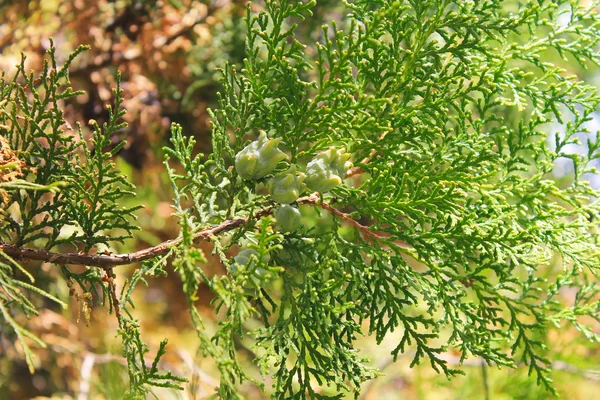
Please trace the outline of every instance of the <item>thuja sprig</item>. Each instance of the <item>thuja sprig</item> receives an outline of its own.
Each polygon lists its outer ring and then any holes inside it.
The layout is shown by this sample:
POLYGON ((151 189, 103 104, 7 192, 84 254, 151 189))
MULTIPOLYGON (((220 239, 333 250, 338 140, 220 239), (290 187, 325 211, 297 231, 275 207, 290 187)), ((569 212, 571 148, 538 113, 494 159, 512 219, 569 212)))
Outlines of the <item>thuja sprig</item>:
MULTIPOLYGON (((34 190, 37 185, 43 186, 55 184, 69 176, 72 165, 68 162, 77 149, 78 144, 72 135, 65 132, 66 126, 63 113, 63 101, 81 94, 68 86, 68 69, 74 57, 88 48, 80 46, 59 69, 55 55, 56 50, 52 42, 48 52, 49 58, 45 60, 42 72, 39 76, 25 71, 25 57, 23 56, 13 79, 8 82, 3 74, 0 89, 2 109, 0 116, 3 137, 7 140, 11 148, 19 153, 22 172, 34 190)), ((41 200, 44 193, 38 190, 32 191, 13 191, 10 203, 16 203, 21 211, 22 222, 18 223, 10 218, 1 222, 5 226, 4 231, 16 235, 16 244, 23 245, 42 238, 51 246, 61 227, 69 223, 62 212, 64 201, 60 194, 53 196, 55 207, 45 207, 41 200), (38 216, 50 216, 38 222, 38 216)))
MULTIPOLYGON (((85 276, 84 286, 99 282, 119 318, 134 390, 142 393, 162 375, 141 365, 145 348, 127 307, 133 284, 116 300, 112 267, 157 258, 131 280, 137 282, 165 269, 165 259, 172 256, 204 354, 215 360, 222 378, 217 393, 223 398, 240 398, 239 385, 252 379, 239 360, 236 343, 243 341, 255 350, 261 372, 272 376, 274 398, 341 398, 347 390, 357 394, 362 383, 378 375, 356 349, 358 336, 368 334, 381 342, 397 329, 401 336, 392 354, 393 358, 414 349, 411 367, 424 361, 448 377, 462 372, 446 363, 443 352, 459 351, 461 362, 474 356, 493 366, 514 367, 522 362, 543 386, 552 391, 547 330, 570 322, 589 339, 598 341, 584 319, 598 319, 598 291, 589 284, 600 260, 594 216, 598 215, 598 192, 582 178, 597 173, 592 164, 598 157, 600 135, 587 135, 586 147, 573 152, 600 103, 596 90, 569 73, 552 58, 555 51, 584 65, 598 64, 598 57, 587 48, 599 42, 600 22, 595 2, 585 7, 574 1, 364 1, 342 2, 338 11, 345 18, 325 25, 314 36, 297 34, 304 18, 310 18, 315 2, 266 0, 264 9, 247 12, 246 58, 242 69, 224 66, 219 108, 213 111, 212 155, 193 155, 194 141, 174 125, 165 163, 174 194, 174 213, 181 227, 180 237, 134 253, 121 255, 51 252, 60 223, 69 223, 74 208, 57 197, 46 221, 53 234, 9 222, 9 237, 16 237, 14 244, 0 244, 6 256, 103 267, 85 276), (194 302, 201 282, 215 293, 215 307, 222 320, 211 337, 194 302), (204 254, 194 246, 200 241, 210 242, 228 272, 210 279, 203 273, 204 254), (550 178, 560 157, 573 161, 573 179, 562 186, 550 178), (574 304, 566 304, 560 293, 565 286, 579 290, 574 304), (302 217, 302 211, 310 206, 321 213, 319 220, 302 217), (45 239, 46 249, 24 248, 35 239, 45 239), (304 185, 322 193, 303 194, 304 185), (561 129, 556 135, 548 130, 551 123, 561 129)), ((94 219, 76 219, 85 233, 75 238, 92 250, 110 214, 94 219)), ((110 204, 128 186, 116 178, 119 184, 104 199, 99 185, 85 199, 110 204)), ((109 159, 83 152, 99 166, 88 169, 87 179, 110 171, 109 159)), ((72 171, 55 156, 49 159, 67 182, 72 171)), ((25 192, 14 200, 34 214, 39 211, 25 192)), ((96 151, 108 134, 95 131, 96 151)), ((114 133, 120 127, 112 118, 104 132, 114 133)), ((67 154, 78 146, 66 139, 67 154)), ((102 216, 102 203, 92 213, 102 216)), ((125 228, 116 218, 114 228, 125 228)))
MULTIPOLYGON (((111 160, 125 146, 125 141, 121 141, 115 146, 111 146, 110 151, 106 150, 112 142, 112 137, 128 125, 120 120, 126 112, 121 107, 123 101, 120 74, 117 74, 116 82, 117 86, 114 90, 115 102, 114 106, 108 106, 109 116, 108 120, 101 128, 94 120, 92 123, 93 135, 91 139, 92 150, 83 145, 83 157, 77 156, 72 176, 68 179, 73 190, 68 191, 68 221, 80 228, 80 232, 69 237, 65 240, 71 243, 81 241, 84 245, 84 251, 87 252, 101 244, 108 247, 110 241, 123 241, 131 236, 131 232, 139 228, 132 224, 133 214, 140 206, 126 208, 120 205, 120 199, 126 196, 134 195, 134 187, 116 168, 111 160), (122 235, 109 234, 109 232, 124 231, 122 235)), ((80 127, 78 134, 82 135, 80 127)))
POLYGON ((29 340, 33 341, 36 345, 46 349, 46 344, 37 336, 28 330, 15 320, 11 309, 17 309, 22 312, 28 317, 39 314, 37 307, 29 298, 28 293, 40 295, 45 297, 58 304, 63 308, 68 307, 65 303, 46 291, 35 286, 35 280, 32 275, 23 268, 20 264, 4 253, 0 250, 0 287, 2 290, 0 293, 0 310, 2 317, 2 325, 8 326, 15 334, 21 345, 29 371, 33 374, 35 369, 34 354, 30 346, 29 340), (15 269, 25 276, 27 280, 22 280, 15 277, 14 271, 15 269))
MULTIPOLYGON (((331 276, 340 291, 329 294, 351 316, 369 321, 369 330, 380 341, 394 328, 405 332, 393 355, 417 346, 413 365, 428 357, 433 367, 450 375, 455 373, 438 354, 451 347, 459 348, 465 358, 473 354, 498 365, 513 366, 515 361, 503 349, 512 345, 513 356, 527 364, 545 387, 550 388, 543 336, 548 321, 543 317, 557 303, 556 292, 544 293, 545 279, 532 277, 541 264, 550 269, 550 254, 561 254, 564 262, 580 266, 568 275, 579 281, 595 268, 597 238, 581 213, 598 207, 584 198, 595 192, 581 180, 581 169, 593 172, 588 165, 596 156, 596 139, 589 137, 587 156, 563 151, 580 134, 599 102, 596 91, 549 62, 549 48, 564 54, 575 50, 578 63, 596 62, 595 56, 578 44, 597 41, 598 14, 571 2, 525 2, 517 13, 509 14, 503 2, 428 2, 347 2, 348 16, 343 25, 324 26, 319 44, 290 40, 302 16, 310 16, 311 2, 267 2, 264 12, 248 16, 248 57, 240 74, 232 68, 224 69, 224 95, 215 117, 214 142, 227 149, 226 131, 235 132, 236 143, 220 154, 239 152, 242 138, 252 129, 273 132, 295 168, 306 172, 308 182, 316 164, 310 159, 342 144, 360 164, 344 175, 359 178, 359 185, 340 185, 343 175, 337 171, 336 184, 329 187, 337 202, 353 210, 352 217, 375 221, 367 228, 350 218, 346 220, 359 233, 350 240, 339 235, 318 238, 313 245, 291 239, 283 245, 291 254, 301 242, 306 254, 329 254, 321 259, 320 277, 331 276), (557 157, 569 157, 575 164, 575 182, 565 191, 547 178, 557 157), (565 135, 556 135, 555 151, 547 150, 543 125, 553 120, 566 126, 565 135), (441 331, 453 332, 446 346, 433 346, 441 331), (416 273, 407 257, 427 268, 416 273), (316 59, 311 59, 304 46, 317 48, 316 59), (528 271, 527 279, 515 278, 516 271, 528 271), (564 10, 572 10, 568 22, 564 23, 564 10), (534 301, 544 298, 543 307, 534 301), (509 289, 515 296, 502 295, 509 289)), ((284 356, 277 361, 278 396, 317 396, 309 382, 336 381, 330 371, 344 372, 344 367, 320 361, 344 343, 339 340, 315 353, 306 367, 289 367, 284 356)), ((291 312, 295 316, 325 308, 307 286, 289 285, 277 304, 280 319, 287 302, 294 304, 296 296, 312 300, 291 312)), ((296 256, 282 258, 308 282, 314 259, 296 256)), ((293 341, 267 353, 280 355, 283 347, 301 358, 305 343, 293 341)), ((310 324, 283 328, 281 332, 316 329, 320 338, 329 336, 324 328, 310 324)), ((272 324, 258 343, 268 349, 277 332, 272 324)), ((270 199, 257 192, 255 197, 242 197, 259 209, 270 199)), ((307 239, 310 226, 295 234, 307 239)), ((245 183, 238 186, 254 192, 256 186, 245 183)))
MULTIPOLYGON (((52 253, 51 249, 64 249, 63 245, 80 246, 88 254, 101 251, 98 245, 110 246, 111 242, 125 240, 137 228, 132 223, 133 212, 140 207, 125 208, 120 205, 122 198, 133 194, 133 187, 116 168, 111 160, 122 147, 123 143, 106 152, 112 137, 126 126, 121 120, 125 112, 121 107, 123 99, 118 74, 114 108, 109 106, 109 120, 101 126, 94 124, 89 148, 80 125, 75 133, 64 117, 64 101, 83 93, 75 91, 69 86, 68 69, 74 58, 87 47, 81 46, 67 58, 61 67, 57 66, 56 50, 52 42, 40 76, 25 71, 25 57, 19 64, 14 78, 7 82, 3 74, 0 84, 0 130, 1 134, 0 175, 0 193, 3 209, 9 210, 0 214, 0 238, 10 243, 0 243, 5 252, 0 250, 0 312, 0 324, 10 329, 2 329, 3 334, 14 333, 22 346, 28 366, 33 373, 34 367, 33 356, 28 339, 45 348, 42 341, 19 324, 13 314, 21 312, 27 317, 38 314, 37 306, 27 293, 42 295, 66 308, 65 303, 34 284, 33 277, 19 263, 30 257, 14 254, 11 249, 52 253), (65 227, 74 233, 64 236, 65 227), (20 278, 19 274, 24 275, 30 283, 20 278)), ((85 261, 80 263, 89 267, 84 272, 74 273, 64 264, 70 264, 69 260, 50 256, 46 261, 60 265, 71 294, 82 300, 82 308, 87 321, 92 303, 108 304, 117 317, 131 379, 131 395, 136 398, 150 391, 151 385, 180 389, 178 382, 185 381, 169 373, 158 373, 158 361, 163 354, 166 342, 162 343, 152 366, 146 369, 144 355, 149 350, 140 337, 139 329, 128 308, 129 296, 123 306, 117 297, 115 277, 111 269, 102 270, 85 261), (74 284, 78 285, 83 294, 77 294, 74 284)))

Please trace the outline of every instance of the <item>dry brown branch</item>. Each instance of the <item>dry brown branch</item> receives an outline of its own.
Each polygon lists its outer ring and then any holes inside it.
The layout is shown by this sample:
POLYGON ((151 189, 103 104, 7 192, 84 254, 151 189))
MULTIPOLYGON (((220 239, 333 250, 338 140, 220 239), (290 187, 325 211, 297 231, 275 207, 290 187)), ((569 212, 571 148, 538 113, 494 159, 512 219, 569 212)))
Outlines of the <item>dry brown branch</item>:
POLYGON ((120 323, 121 319, 120 304, 117 293, 116 287, 116 283, 115 281, 116 277, 114 273, 113 268, 108 268, 103 271, 103 280, 105 280, 109 288, 110 296, 111 294, 112 305, 114 309, 117 319, 120 323))
MULTIPOLYGON (((181 242, 181 237, 163 242, 158 245, 132 253, 111 255, 103 254, 71 253, 63 253, 51 252, 41 249, 24 248, 2 243, 0 243, 0 251, 13 258, 18 259, 24 259, 44 261, 59 264, 84 265, 101 267, 107 269, 117 266, 135 263, 150 259, 166 254, 174 246, 181 242)), ((197 233, 194 240, 195 243, 204 240, 209 240, 212 236, 235 229, 248 221, 246 217, 226 221, 216 226, 207 228, 197 233)))

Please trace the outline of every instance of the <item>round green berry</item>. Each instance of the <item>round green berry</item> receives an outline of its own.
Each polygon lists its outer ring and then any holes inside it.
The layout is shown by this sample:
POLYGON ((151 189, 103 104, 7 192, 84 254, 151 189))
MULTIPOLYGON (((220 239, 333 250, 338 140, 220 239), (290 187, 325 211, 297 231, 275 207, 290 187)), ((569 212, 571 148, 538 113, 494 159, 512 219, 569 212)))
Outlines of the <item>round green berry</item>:
POLYGON ((274 212, 274 216, 276 220, 275 226, 279 231, 286 232, 291 232, 296 230, 300 226, 301 222, 301 214, 299 210, 295 207, 286 204, 282 204, 277 207, 274 212))
MULTIPOLYGON (((259 253, 255 250, 246 248, 239 251, 239 252, 233 259, 233 261, 230 267, 232 273, 238 272, 238 269, 243 269, 247 267, 255 270, 258 274, 267 273, 263 268, 256 268, 256 264, 258 264, 259 257, 259 253)), ((271 260, 268 254, 262 257, 262 264, 266 264, 271 260)))

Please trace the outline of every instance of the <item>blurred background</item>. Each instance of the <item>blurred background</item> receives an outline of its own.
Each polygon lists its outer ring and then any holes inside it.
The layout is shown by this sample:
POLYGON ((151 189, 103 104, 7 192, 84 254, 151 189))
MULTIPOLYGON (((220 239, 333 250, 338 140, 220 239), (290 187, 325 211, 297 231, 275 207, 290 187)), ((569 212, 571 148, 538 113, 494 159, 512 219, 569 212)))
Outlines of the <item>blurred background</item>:
MULTIPOLYGON (((62 61, 81 43, 92 47, 76 59, 70 73, 72 87, 86 92, 64 106, 71 125, 79 121, 88 135, 87 122, 92 119, 102 123, 108 116, 106 105, 112 103, 116 72, 121 70, 128 127, 113 138, 115 144, 124 139, 126 143, 115 162, 137 187, 137 196, 128 200, 132 204, 143 204, 145 208, 137 213, 140 230, 125 246, 116 246, 115 252, 132 252, 178 236, 177 225, 171 217, 171 193, 164 167, 161 147, 168 144, 170 123, 182 124, 185 133, 196 138, 199 152, 210 153, 210 124, 207 108, 216 106, 219 72, 214 69, 229 63, 241 66, 244 55, 246 0, 193 1, 189 0, 0 0, 0 68, 11 78, 23 53, 26 57, 26 69, 40 70, 52 37, 62 61)), ((117 327, 116 319, 103 307, 95 307, 87 324, 76 298, 71 298, 71 307, 66 312, 49 305, 40 316, 28 322, 30 329, 48 344, 48 349, 36 349, 39 360, 36 374, 30 375, 19 347, 0 334, 0 399, 120 399, 127 388, 127 372, 115 334, 117 327)), ((527 377, 527 369, 501 370, 483 365, 475 358, 459 368, 466 374, 451 381, 435 373, 427 363, 410 369, 411 353, 394 362, 389 355, 400 339, 391 335, 378 347, 370 336, 359 339, 359 349, 385 375, 365 384, 360 399, 544 399, 551 396, 527 377)), ((220 378, 212 362, 199 356, 197 335, 192 327, 177 274, 150 280, 148 288, 137 287, 135 316, 141 321, 142 336, 154 352, 163 338, 170 338, 161 367, 189 379, 184 392, 156 391, 159 399, 207 399, 220 378)), ((556 371, 553 376, 559 391, 565 399, 593 399, 600 391, 600 352, 572 331, 551 332, 556 371)), ((318 35, 322 23, 343 16, 339 1, 318 1, 313 18, 301 26, 298 33, 306 43, 318 35)), ((28 263, 30 270, 42 284, 63 299, 69 299, 69 289, 56 268, 46 264, 28 263)), ((197 306, 204 316, 210 332, 218 320, 210 305, 212 295, 207 288, 200 288, 197 306)), ((239 342, 240 354, 252 374, 258 376, 251 362, 254 356, 247 343, 239 342)), ((209 260, 204 269, 210 275, 224 273, 224 269, 210 254, 210 248, 204 248, 209 260)), ((569 66, 570 71, 598 84, 598 71, 569 66)), ((248 399, 269 398, 255 386, 247 384, 242 387, 248 399)), ((136 266, 126 266, 117 270, 119 282, 129 277, 136 266)), ((557 179, 567 179, 569 164, 557 173, 557 179)), ((458 364, 458 354, 444 355, 452 366, 458 364)), ((263 6, 256 0, 252 5, 256 12, 263 6)), ((333 394, 332 388, 323 388, 323 393, 333 394)))

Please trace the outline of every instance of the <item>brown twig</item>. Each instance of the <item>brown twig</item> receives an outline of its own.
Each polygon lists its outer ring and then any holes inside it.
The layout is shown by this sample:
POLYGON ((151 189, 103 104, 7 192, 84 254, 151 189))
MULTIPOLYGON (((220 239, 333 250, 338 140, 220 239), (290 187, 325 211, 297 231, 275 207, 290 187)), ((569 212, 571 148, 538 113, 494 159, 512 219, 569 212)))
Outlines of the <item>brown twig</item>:
MULTIPOLYGON (((171 248, 181 243, 182 239, 178 238, 163 242, 155 246, 132 253, 111 255, 107 254, 71 253, 60 253, 39 249, 25 248, 7 244, 0 242, 0 251, 9 256, 16 259, 25 259, 43 261, 59 264, 81 265, 101 267, 112 272, 112 268, 116 266, 132 264, 167 254, 171 248)), ((322 201, 318 193, 313 193, 308 196, 302 197, 297 200, 298 204, 316 206, 328 211, 333 215, 348 223, 357 229, 368 238, 380 241, 385 238, 352 218, 347 214, 322 201)), ((251 219, 259 219, 272 213, 274 207, 270 206, 260 211, 251 217, 244 217, 225 221, 217 225, 203 229, 195 234, 193 242, 208 241, 213 237, 219 234, 230 231, 245 224, 251 219)), ((401 247, 410 248, 408 244, 395 240, 396 245, 401 247)))
MULTIPOLYGON (((132 253, 112 255, 79 253, 61 253, 51 252, 41 249, 24 248, 2 243, 0 241, 0 251, 13 258, 43 261, 59 264, 84 265, 100 267, 109 269, 115 266, 131 264, 154 258, 168 253, 171 248, 181 242, 181 237, 163 242, 155 246, 132 253)), ((194 244, 203 240, 209 240, 212 236, 235 229, 248 221, 248 217, 245 217, 226 221, 213 227, 207 228, 197 233, 194 239, 194 244)), ((269 208, 256 215, 257 218, 266 215, 273 210, 269 208)))
POLYGON ((105 275, 106 282, 109 288, 110 293, 113 307, 118 321, 121 322, 120 302, 119 301, 116 288, 116 283, 115 281, 116 277, 114 273, 113 268, 110 268, 103 271, 105 275))
POLYGON ((319 193, 314 193, 308 196, 297 201, 301 204, 307 204, 317 206, 329 212, 333 215, 348 223, 354 227, 367 237, 371 239, 375 239, 379 241, 384 238, 352 218, 347 214, 335 208, 331 205, 325 202, 319 202, 320 198, 319 193))
MULTIPOLYGON (((382 241, 388 238, 379 234, 371 229, 370 227, 363 225, 345 213, 333 207, 332 205, 325 202, 319 202, 320 198, 318 193, 315 192, 309 196, 304 197, 298 200, 298 204, 306 204, 316 206, 328 211, 333 215, 354 227, 362 234, 370 240, 382 241)), ((403 241, 395 240, 393 244, 403 248, 411 248, 413 247, 403 241)))
MULTIPOLYGON (((363 168, 359 167, 353 167, 346 173, 345 178, 348 178, 359 175, 365 172, 363 168)), ((376 155, 378 151, 377 149, 373 149, 367 157, 363 158, 360 163, 362 164, 366 164, 370 162, 375 155, 376 155)), ((379 140, 381 140, 385 138, 385 137, 389 132, 390 131, 385 131, 385 132, 381 134, 379 140)))

